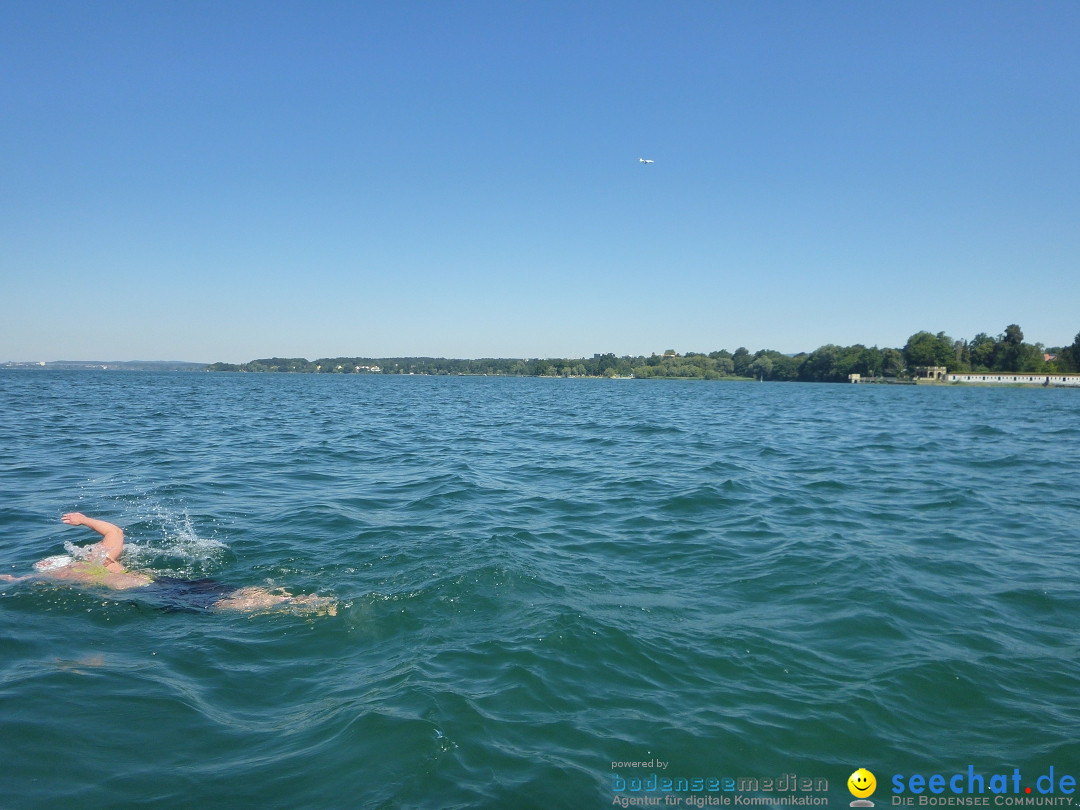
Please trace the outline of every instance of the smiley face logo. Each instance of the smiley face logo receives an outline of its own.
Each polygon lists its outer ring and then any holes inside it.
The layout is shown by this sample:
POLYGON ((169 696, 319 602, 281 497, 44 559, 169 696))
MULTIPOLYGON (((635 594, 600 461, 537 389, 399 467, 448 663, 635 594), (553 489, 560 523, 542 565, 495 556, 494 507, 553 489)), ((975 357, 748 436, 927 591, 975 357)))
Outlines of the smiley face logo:
POLYGON ((853 796, 861 799, 870 796, 876 790, 876 779, 872 773, 864 768, 860 768, 852 773, 847 782, 849 790, 853 796))

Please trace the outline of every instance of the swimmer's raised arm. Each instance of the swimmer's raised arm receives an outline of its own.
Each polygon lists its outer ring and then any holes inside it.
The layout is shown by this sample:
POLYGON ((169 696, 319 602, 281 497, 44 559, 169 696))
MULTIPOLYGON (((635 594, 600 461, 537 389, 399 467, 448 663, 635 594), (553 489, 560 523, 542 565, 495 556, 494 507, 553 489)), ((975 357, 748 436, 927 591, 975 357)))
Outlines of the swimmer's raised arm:
POLYGON ((121 528, 106 521, 91 518, 77 512, 64 514, 61 519, 65 524, 86 526, 102 535, 102 539, 99 544, 104 553, 103 562, 107 568, 112 565, 117 565, 124 546, 124 534, 121 528))

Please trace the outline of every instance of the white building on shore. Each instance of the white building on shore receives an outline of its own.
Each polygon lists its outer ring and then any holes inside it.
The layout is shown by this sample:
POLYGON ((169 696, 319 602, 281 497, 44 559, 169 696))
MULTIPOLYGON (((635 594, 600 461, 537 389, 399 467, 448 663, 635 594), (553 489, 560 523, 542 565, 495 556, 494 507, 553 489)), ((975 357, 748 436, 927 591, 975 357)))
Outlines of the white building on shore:
POLYGON ((944 379, 949 382, 980 384, 1017 384, 1032 385, 1080 387, 1080 374, 1067 374, 1057 373, 1051 374, 984 372, 953 372, 944 374, 944 379))

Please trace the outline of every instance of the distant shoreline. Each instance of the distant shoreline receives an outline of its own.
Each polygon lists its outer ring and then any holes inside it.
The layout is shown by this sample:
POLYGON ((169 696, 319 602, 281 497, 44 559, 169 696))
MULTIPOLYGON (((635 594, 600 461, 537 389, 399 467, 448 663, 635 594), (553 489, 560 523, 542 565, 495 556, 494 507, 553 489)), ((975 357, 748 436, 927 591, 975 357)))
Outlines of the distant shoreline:
MULTIPOLYGON (((175 373, 216 372, 239 374, 280 374, 284 375, 333 374, 342 375, 341 371, 312 371, 266 369, 220 368, 221 364, 209 364, 178 361, 127 361, 123 362, 57 361, 28 363, 8 362, 0 364, 0 370, 24 371, 29 373, 54 371, 107 372, 171 372, 175 373)), ((453 371, 404 371, 388 372, 381 369, 377 371, 351 371, 349 376, 508 377, 541 379, 618 380, 645 379, 666 379, 687 381, 756 382, 757 378, 732 374, 717 377, 691 376, 664 376, 640 377, 635 375, 601 374, 515 374, 503 372, 453 371)), ((1067 382, 1051 378, 1063 376, 1059 374, 1040 381, 1019 381, 1015 380, 981 381, 934 379, 914 379, 909 377, 864 379, 855 381, 864 384, 946 387, 1023 388, 1039 387, 1080 389, 1080 380, 1076 374, 1064 375, 1070 378, 1067 382)), ((791 382, 817 382, 821 381, 796 379, 791 382)))
MULTIPOLYGON (((745 349, 679 353, 671 348, 660 354, 634 356, 596 353, 590 358, 490 358, 462 359, 422 356, 380 358, 368 357, 324 357, 311 361, 302 357, 268 357, 240 364, 217 362, 208 364, 183 361, 93 361, 5 362, 0 368, 32 370, 120 370, 312 374, 348 374, 653 379, 739 380, 862 383, 928 382, 946 375, 980 375, 969 382, 989 383, 985 375, 1013 374, 1069 377, 1080 373, 1080 333, 1070 346, 1050 347, 1025 342, 1020 326, 1012 323, 996 338, 981 332, 971 340, 955 340, 944 333, 916 332, 902 348, 827 344, 812 351, 788 354, 766 348, 753 353, 745 349)), ((1062 380, 1072 387, 1077 384, 1071 380, 1062 380)))
POLYGON ((210 364, 184 361, 54 361, 42 362, 5 362, 0 365, 0 369, 37 370, 107 370, 136 371, 206 371, 210 364))

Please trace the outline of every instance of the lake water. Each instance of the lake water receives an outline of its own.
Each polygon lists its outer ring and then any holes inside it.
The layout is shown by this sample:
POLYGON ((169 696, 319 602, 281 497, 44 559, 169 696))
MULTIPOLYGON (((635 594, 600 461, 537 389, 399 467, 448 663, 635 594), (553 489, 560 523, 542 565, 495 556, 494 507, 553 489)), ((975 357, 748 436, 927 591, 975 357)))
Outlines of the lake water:
POLYGON ((978 774, 991 776, 1019 772, 1019 795, 1054 768, 1053 796, 1070 796, 1061 775, 1080 776, 1080 392, 1066 390, 536 379, 80 372, 0 372, 0 571, 14 574, 97 535, 58 521, 73 509, 125 526, 127 566, 156 574, 332 595, 341 602, 336 616, 169 611, 136 592, 108 592, 29 582, 0 585, 0 807, 601 808, 628 798, 658 799, 663 807, 798 795, 835 808, 849 805, 848 776, 860 766, 875 773, 879 808, 914 774, 978 774), (728 779, 757 779, 732 793, 728 779))

